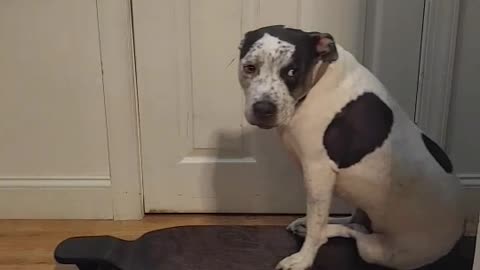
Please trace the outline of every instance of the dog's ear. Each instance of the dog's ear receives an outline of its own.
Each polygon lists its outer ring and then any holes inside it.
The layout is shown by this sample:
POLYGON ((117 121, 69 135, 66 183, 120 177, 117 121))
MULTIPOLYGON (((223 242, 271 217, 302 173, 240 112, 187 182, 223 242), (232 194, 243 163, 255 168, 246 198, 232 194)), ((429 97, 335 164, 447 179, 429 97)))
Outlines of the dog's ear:
POLYGON ((238 48, 240 51, 243 47, 245 43, 245 41, 249 35, 251 35, 253 31, 248 31, 244 33, 242 37, 238 46, 238 48))
POLYGON ((312 32, 309 33, 309 34, 313 41, 314 46, 317 53, 320 58, 323 62, 333 62, 337 60, 338 58, 338 54, 336 46, 334 39, 332 35, 328 33, 312 32))
POLYGON ((243 37, 240 42, 238 46, 238 49, 241 50, 243 46, 245 39, 245 37, 243 37))

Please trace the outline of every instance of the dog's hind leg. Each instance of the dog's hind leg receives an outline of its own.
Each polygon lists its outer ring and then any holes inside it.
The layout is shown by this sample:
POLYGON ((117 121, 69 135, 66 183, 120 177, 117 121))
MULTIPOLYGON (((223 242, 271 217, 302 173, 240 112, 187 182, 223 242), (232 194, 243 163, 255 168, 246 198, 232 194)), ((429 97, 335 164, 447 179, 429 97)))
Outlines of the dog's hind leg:
POLYGON ((326 229, 327 237, 330 238, 336 237, 355 238, 358 251, 361 258, 368 263, 392 267, 393 252, 392 248, 381 234, 368 234, 363 226, 355 224, 354 226, 335 224, 328 224, 326 229))
POLYGON ((370 219, 366 212, 359 208, 358 207, 353 215, 350 223, 354 224, 358 224, 362 226, 370 233, 372 232, 371 220, 370 219))

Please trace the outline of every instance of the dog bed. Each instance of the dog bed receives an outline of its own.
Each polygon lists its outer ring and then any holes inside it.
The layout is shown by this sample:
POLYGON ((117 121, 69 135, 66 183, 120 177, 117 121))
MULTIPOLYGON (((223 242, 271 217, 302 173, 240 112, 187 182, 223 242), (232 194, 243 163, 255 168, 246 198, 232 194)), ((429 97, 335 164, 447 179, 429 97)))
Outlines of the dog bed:
MULTIPOLYGON (((286 231, 284 227, 276 226, 185 226, 153 231, 146 234, 134 241, 127 241, 108 236, 77 237, 68 239, 59 244, 55 251, 55 258, 58 263, 77 265, 80 270, 215 270, 272 270, 281 259, 299 250, 303 240, 286 231)), ((358 255, 355 244, 353 239, 333 238, 320 249, 312 270, 378 270, 386 268, 365 263, 358 255)), ((450 269, 461 270, 472 270, 475 244, 475 237, 463 237, 450 253, 433 264, 420 268, 427 270, 433 269, 438 270, 450 269)))

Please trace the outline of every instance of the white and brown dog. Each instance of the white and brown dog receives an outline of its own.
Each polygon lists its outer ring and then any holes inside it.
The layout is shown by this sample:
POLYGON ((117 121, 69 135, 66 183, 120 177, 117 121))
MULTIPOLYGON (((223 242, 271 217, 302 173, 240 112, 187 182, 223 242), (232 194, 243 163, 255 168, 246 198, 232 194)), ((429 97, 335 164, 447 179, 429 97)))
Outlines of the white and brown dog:
POLYGON ((307 32, 278 25, 265 27, 246 33, 240 47, 239 80, 245 94, 246 105, 245 114, 249 123, 265 129, 276 127, 288 151, 302 169, 307 196, 306 201, 307 210, 306 217, 293 222, 288 228, 306 237, 300 251, 280 261, 276 269, 304 270, 311 266, 319 248, 331 237, 349 237, 355 239, 359 254, 365 261, 397 269, 411 269, 431 263, 449 252, 463 233, 464 217, 462 209, 460 183, 452 173, 452 166, 446 154, 414 124, 387 92, 384 86, 348 52, 335 43, 331 35, 317 32, 307 32), (330 201, 334 193, 366 214, 372 223, 370 231, 352 223, 340 224, 329 218, 330 201))

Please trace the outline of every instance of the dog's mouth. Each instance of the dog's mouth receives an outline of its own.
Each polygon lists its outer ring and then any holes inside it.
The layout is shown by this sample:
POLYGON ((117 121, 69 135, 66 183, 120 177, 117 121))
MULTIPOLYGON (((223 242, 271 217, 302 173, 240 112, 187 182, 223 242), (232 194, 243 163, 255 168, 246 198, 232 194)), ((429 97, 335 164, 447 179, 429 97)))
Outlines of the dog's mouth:
POLYGON ((276 123, 275 125, 274 121, 264 121, 257 119, 254 119, 247 121, 252 125, 262 129, 271 129, 276 127, 276 123))
POLYGON ((258 123, 254 125, 262 129, 271 129, 275 127, 275 125, 271 124, 262 123, 258 123))

